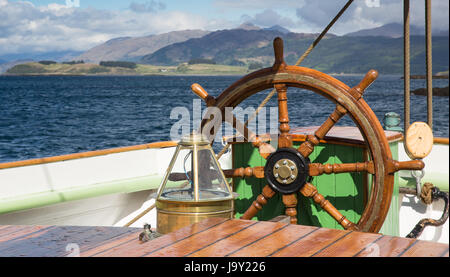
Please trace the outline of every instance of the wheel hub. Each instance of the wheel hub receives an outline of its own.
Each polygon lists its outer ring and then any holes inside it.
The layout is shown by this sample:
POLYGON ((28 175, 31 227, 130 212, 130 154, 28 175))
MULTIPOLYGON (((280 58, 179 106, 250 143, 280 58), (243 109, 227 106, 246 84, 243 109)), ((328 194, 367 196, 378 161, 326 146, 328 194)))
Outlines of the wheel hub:
POLYGON ((284 194, 289 194, 297 191, 303 187, 309 176, 308 172, 309 170, 309 159, 304 158, 297 150, 290 148, 280 148, 269 156, 264 170, 269 184, 273 189, 284 194))
POLYGON ((279 183, 287 184, 291 184, 297 178, 298 174, 298 170, 297 166, 292 160, 288 159, 281 159, 276 162, 273 168, 273 172, 274 176, 279 183))

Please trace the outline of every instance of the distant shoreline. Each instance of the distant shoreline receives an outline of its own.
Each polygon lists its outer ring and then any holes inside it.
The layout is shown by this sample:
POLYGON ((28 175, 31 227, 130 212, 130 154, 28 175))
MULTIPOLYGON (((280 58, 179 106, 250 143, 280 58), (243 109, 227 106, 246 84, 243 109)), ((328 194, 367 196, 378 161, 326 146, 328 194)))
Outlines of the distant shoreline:
MULTIPOLYGON (((410 79, 425 79, 428 77, 425 75, 412 75, 411 74, 410 79)), ((432 78, 435 79, 447 79, 450 77, 447 75, 432 75, 432 78)), ((403 75, 401 78, 402 79, 404 79, 403 75)))
MULTIPOLYGON (((435 96, 439 96, 448 97, 449 95, 449 86, 447 86, 442 88, 436 87, 435 86, 432 90, 432 95, 435 96)), ((426 96, 427 94, 427 89, 425 88, 421 88, 411 91, 412 94, 426 96)))
POLYGON ((155 73, 153 74, 0 74, 0 76, 5 77, 43 77, 41 76, 50 77, 128 77, 126 76, 132 77, 155 76, 243 76, 243 74, 232 74, 234 73, 226 74, 213 73, 197 74, 192 73, 186 74, 159 74, 155 73))
MULTIPOLYGON (((130 68, 115 66, 105 66, 101 65, 84 63, 78 64, 63 64, 59 63, 45 64, 38 62, 30 62, 17 65, 11 68, 0 76, 243 76, 260 69, 249 70, 246 66, 234 66, 214 64, 181 64, 177 66, 158 66, 142 64, 135 64, 135 68, 130 68)), ((355 73, 333 72, 329 73, 323 72, 329 75, 338 77, 341 76, 364 76, 367 72, 355 73)), ((448 71, 439 73, 433 76, 434 79, 444 79, 448 78, 448 71)), ((411 75, 411 79, 425 79, 426 75, 411 75)), ((402 74, 381 74, 385 76, 397 76, 403 80, 402 74)))
POLYGON ((31 63, 20 64, 13 67, 0 76, 185 76, 189 75, 198 76, 218 76, 241 75, 245 75, 253 71, 243 66, 236 66, 209 64, 191 64, 193 65, 184 64, 176 66, 157 66, 141 64, 134 64, 134 67, 108 66, 103 65, 79 63, 80 64, 63 64, 59 63, 43 64, 39 62, 29 62, 31 63))

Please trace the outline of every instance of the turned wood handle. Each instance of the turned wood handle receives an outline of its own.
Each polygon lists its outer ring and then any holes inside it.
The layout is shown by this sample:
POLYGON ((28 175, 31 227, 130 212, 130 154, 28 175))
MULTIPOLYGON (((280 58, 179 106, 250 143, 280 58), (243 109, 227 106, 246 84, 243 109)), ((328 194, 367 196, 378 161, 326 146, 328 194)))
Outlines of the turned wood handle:
POLYGON ((200 85, 197 83, 195 83, 191 85, 191 88, 193 92, 206 102, 207 106, 214 106, 216 102, 215 98, 209 95, 205 89, 200 85))
POLYGON ((405 170, 422 170, 425 166, 424 162, 421 160, 414 160, 410 161, 394 161, 393 163, 393 167, 394 171, 405 170))
POLYGON ((280 37, 276 37, 278 38, 275 38, 273 43, 275 59, 275 62, 273 66, 274 69, 280 67, 281 65, 285 66, 284 58, 283 41, 280 37))
POLYGON ((361 94, 375 81, 378 76, 378 72, 376 70, 372 69, 368 71, 368 72, 361 81, 354 89, 358 91, 361 94))
POLYGON ((411 161, 406 161, 402 162, 396 161, 392 161, 391 164, 392 165, 389 171, 392 173, 401 170, 422 170, 425 166, 425 165, 422 160, 415 160, 411 161))

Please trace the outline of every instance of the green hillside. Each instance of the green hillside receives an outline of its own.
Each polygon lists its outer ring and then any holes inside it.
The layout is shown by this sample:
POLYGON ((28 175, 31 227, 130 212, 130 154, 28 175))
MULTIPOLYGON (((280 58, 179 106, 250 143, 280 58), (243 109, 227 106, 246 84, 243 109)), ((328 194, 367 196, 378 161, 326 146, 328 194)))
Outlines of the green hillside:
POLYGON ((29 63, 19 64, 7 70, 6 75, 243 75, 247 73, 247 67, 241 66, 235 66, 208 64, 195 64, 191 65, 187 64, 181 64, 177 66, 157 66, 137 64, 135 68, 128 68, 116 66, 102 66, 95 64, 67 64, 55 63, 47 65, 35 62, 31 62, 29 63))
MULTIPOLYGON (((144 56, 141 63, 160 65, 175 65, 196 58, 209 58, 220 64, 230 64, 243 63, 248 65, 253 62, 259 62, 266 66, 270 66, 273 62, 273 52, 271 40, 278 34, 283 38, 285 47, 285 59, 288 64, 294 64, 312 42, 314 38, 299 38, 298 34, 282 34, 275 32, 224 30, 215 32, 201 38, 192 39, 182 43, 177 43, 163 48, 150 55, 144 56)), ((322 40, 302 65, 328 73, 363 73, 372 68, 376 69, 383 74, 403 74, 403 38, 377 37, 365 37, 331 36, 322 40)), ((433 42, 433 73, 449 70, 449 44, 448 37, 434 37, 433 42)), ((411 36, 411 74, 425 74, 425 36, 411 36)))

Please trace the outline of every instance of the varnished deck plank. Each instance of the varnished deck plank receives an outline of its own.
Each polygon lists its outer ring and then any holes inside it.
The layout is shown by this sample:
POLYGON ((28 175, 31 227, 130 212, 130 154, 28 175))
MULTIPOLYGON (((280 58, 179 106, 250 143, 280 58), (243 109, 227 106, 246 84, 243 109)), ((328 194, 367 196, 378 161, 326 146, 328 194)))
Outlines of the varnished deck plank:
POLYGON ((69 250, 76 245, 81 253, 111 240, 114 240, 121 236, 131 232, 136 232, 140 229, 132 228, 98 227, 68 226, 17 226, 18 231, 14 232, 12 229, 10 236, 4 236, 0 242, 0 256, 4 257, 13 256, 45 257, 65 256, 71 253, 69 250))
POLYGON ((387 236, 380 236, 377 240, 369 244, 363 249, 354 256, 359 257, 371 257, 375 256, 390 257, 396 257, 399 255, 414 243, 417 240, 411 239, 399 239, 395 237, 387 236))
POLYGON ((0 257, 18 256, 43 257, 68 256, 71 244, 77 246, 80 256, 124 256, 139 257, 143 256, 158 257, 204 257, 221 256, 244 257, 362 257, 366 256, 397 257, 449 257, 449 245, 445 244, 419 240, 402 238, 378 234, 339 230, 289 224, 277 222, 260 222, 248 220, 233 220, 218 218, 212 218, 143 243, 138 240, 141 228, 95 227, 67 226, 0 226, 0 257))
POLYGON ((137 237, 134 240, 132 239, 122 244, 112 247, 111 248, 93 255, 94 256, 142 256, 150 254, 164 248, 193 236, 200 233, 204 232, 219 225, 223 224, 227 222, 227 220, 220 218, 211 218, 211 219, 183 228, 177 231, 163 236, 155 240, 142 244, 138 242, 137 237))
POLYGON ((157 257, 181 257, 186 256, 192 253, 210 245, 221 239, 228 237, 243 231, 246 229, 259 223, 255 221, 234 221, 230 220, 220 225, 214 227, 209 230, 200 234, 196 234, 188 239, 182 240, 164 248, 149 253, 144 256, 157 257))
POLYGON ((265 237, 258 241, 254 242, 245 245, 240 249, 227 255, 231 257, 265 257, 270 256, 275 253, 281 250, 284 246, 289 245, 299 240, 313 232, 318 230, 320 228, 316 227, 305 226, 301 229, 297 229, 295 225, 290 225, 285 228, 280 229, 266 237, 265 237))
POLYGON ((241 229, 240 231, 235 233, 230 236, 217 240, 211 244, 188 254, 187 256, 194 257, 220 257, 227 256, 250 244, 252 244, 261 239, 290 225, 283 223, 256 222, 256 224, 252 225, 245 229, 241 229))
POLYGON ((348 234, 348 232, 339 230, 323 229, 319 229, 312 233, 289 245, 284 246, 280 245, 280 250, 276 252, 271 255, 273 257, 308 257, 312 256, 320 251, 343 237, 348 234))
POLYGON ((356 232, 351 232, 345 236, 318 252, 312 255, 318 257, 352 257, 357 253, 365 248, 365 246, 375 241, 375 240, 381 236, 379 234, 356 232))
POLYGON ((419 240, 403 253, 399 256, 402 257, 425 257, 442 256, 442 252, 448 251, 449 245, 445 244, 429 242, 430 241, 423 241, 419 240))

